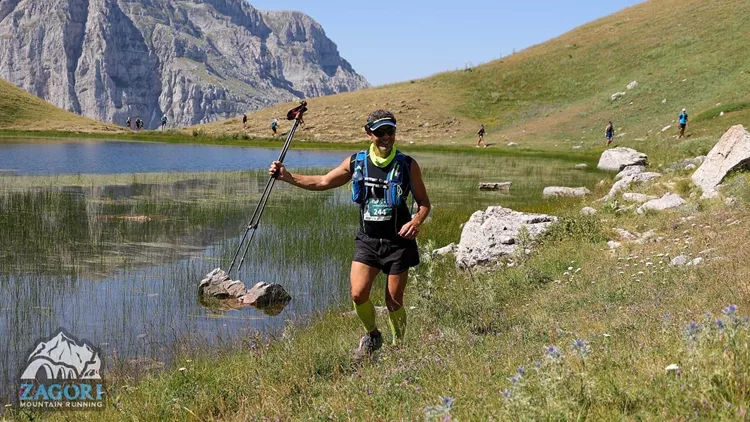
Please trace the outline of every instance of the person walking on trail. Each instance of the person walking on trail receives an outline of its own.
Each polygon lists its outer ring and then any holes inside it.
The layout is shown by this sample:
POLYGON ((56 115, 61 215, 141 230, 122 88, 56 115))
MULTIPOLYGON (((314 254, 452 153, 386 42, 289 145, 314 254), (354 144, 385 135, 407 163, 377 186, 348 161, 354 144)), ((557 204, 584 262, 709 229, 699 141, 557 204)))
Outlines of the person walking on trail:
POLYGON ((484 147, 488 147, 487 146, 484 142, 483 137, 484 139, 485 129, 483 124, 481 124, 481 126, 478 132, 477 131, 478 138, 479 136, 478 141, 476 147, 479 147, 481 143, 484 147))
POLYGON ((683 108, 681 113, 678 116, 680 131, 678 138, 679 139, 684 137, 685 130, 688 123, 688 115, 686 109, 687 108, 683 108))
POLYGON ((395 148, 397 123, 393 113, 383 110, 378 110, 369 115, 364 131, 371 142, 369 147, 344 159, 341 164, 324 175, 303 175, 290 173, 278 160, 272 163, 269 173, 278 179, 307 190, 321 191, 343 186, 352 180, 352 199, 360 208, 359 227, 355 237, 355 248, 350 273, 351 295, 355 312, 366 330, 355 353, 356 360, 368 357, 382 346, 383 339, 376 323, 376 310, 370 298, 371 288, 377 275, 382 272, 387 276, 385 302, 389 313, 388 320, 394 346, 402 342, 407 324, 407 319, 404 304, 404 293, 408 277, 409 268, 420 264, 416 238, 431 208, 420 167, 415 159, 402 153, 395 148), (412 216, 406 202, 410 192, 418 206, 418 211, 412 216))
POLYGON ((243 129, 247 127, 247 116, 244 112, 243 115, 242 119, 243 129))
POLYGON ((273 119, 271 123, 271 128, 274 136, 277 135, 277 129, 278 123, 277 119, 273 119))
POLYGON ((127 128, 130 129, 131 129, 131 119, 132 118, 128 117, 126 123, 127 128))
POLYGON ((605 145, 609 146, 612 142, 614 135, 614 128, 613 124, 610 120, 609 122, 605 129, 605 136, 607 140, 607 144, 605 145))
POLYGON ((161 117, 161 129, 162 131, 165 130, 165 127, 167 123, 167 118, 165 114, 161 117))

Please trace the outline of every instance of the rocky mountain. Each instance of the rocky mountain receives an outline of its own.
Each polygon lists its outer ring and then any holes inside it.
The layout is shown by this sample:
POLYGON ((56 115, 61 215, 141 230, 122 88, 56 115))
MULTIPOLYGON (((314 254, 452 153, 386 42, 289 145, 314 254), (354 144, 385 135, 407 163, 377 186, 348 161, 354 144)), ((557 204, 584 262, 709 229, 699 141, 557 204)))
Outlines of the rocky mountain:
POLYGON ((339 54, 337 48, 317 22, 302 13, 259 11, 244 0, 0 0, 0 77, 64 109, 103 121, 123 124, 128 117, 142 116, 147 128, 156 127, 163 112, 172 124, 188 125, 213 121, 281 102, 354 90, 369 86, 339 54))

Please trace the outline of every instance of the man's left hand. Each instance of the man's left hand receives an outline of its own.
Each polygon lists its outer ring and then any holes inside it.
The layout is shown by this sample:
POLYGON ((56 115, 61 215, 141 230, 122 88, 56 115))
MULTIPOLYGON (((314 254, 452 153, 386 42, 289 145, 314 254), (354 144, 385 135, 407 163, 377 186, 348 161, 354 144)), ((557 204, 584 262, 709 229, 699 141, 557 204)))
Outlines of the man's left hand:
POLYGON ((403 225, 401 229, 398 234, 402 237, 411 240, 415 239, 419 233, 420 225, 413 220, 403 225))

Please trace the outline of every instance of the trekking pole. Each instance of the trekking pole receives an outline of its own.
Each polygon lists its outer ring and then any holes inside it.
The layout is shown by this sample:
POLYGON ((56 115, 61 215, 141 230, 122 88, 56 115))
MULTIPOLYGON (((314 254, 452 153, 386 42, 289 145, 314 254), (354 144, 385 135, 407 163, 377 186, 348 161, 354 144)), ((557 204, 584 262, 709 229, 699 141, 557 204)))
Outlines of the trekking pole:
MULTIPOLYGON (((237 259, 244 245, 244 250, 236 270, 238 275, 243 264, 256 230, 258 226, 269 197, 279 173, 278 169, 275 174, 270 176, 265 188, 235 253, 226 275, 230 275, 237 259)), ((307 111, 307 103, 303 100, 300 105, 287 113, 287 120, 296 120, 290 130, 277 161, 283 163, 284 160, 296 130, 303 118, 303 114, 307 111)))

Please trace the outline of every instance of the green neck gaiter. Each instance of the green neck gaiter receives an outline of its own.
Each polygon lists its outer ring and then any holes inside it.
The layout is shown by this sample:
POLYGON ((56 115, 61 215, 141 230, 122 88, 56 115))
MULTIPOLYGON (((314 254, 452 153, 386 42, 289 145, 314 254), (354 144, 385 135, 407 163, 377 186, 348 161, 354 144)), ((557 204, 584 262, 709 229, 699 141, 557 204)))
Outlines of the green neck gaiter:
POLYGON ((382 158, 377 155, 377 151, 375 146, 373 142, 370 147, 369 156, 374 165, 381 168, 388 166, 394 158, 396 154, 396 148, 392 147, 390 154, 386 157, 382 158))

